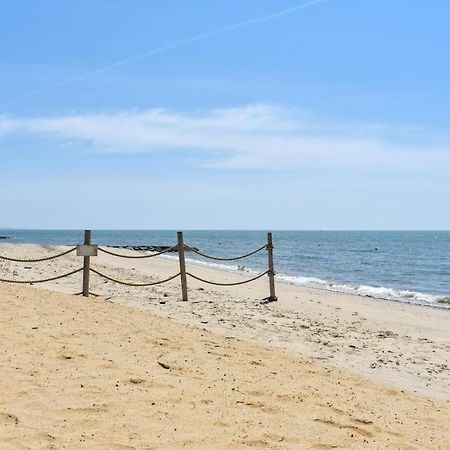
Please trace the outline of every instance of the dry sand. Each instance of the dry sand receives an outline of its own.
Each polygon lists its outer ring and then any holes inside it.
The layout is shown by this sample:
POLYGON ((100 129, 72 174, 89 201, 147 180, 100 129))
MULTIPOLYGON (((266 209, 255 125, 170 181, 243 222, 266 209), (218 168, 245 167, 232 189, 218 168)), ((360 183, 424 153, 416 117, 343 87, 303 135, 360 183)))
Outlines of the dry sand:
POLYGON ((444 449, 450 440, 448 425, 449 403, 424 398, 374 383, 345 371, 324 367, 313 360, 298 357, 289 353, 189 326, 131 307, 25 287, 1 285, 0 290, 1 354, 0 401, 0 449, 57 449, 61 448, 124 449, 162 449, 185 448, 208 449, 271 448, 359 448, 444 449))
MULTIPOLYGON (((1 285, 1 323, 0 440, 5 448, 313 448, 448 448, 449 386, 449 311, 332 293, 277 283, 278 303, 260 303, 267 294, 267 279, 235 288, 209 287, 189 279, 190 302, 180 302, 179 279, 154 288, 128 288, 92 276, 92 290, 103 296, 98 299, 61 295, 42 290, 1 285), (236 337, 260 343, 239 342, 236 337), (157 361, 169 364, 166 370, 157 361), (201 327, 185 326, 182 322, 201 327)), ((148 260, 125 260, 103 255, 93 259, 92 266, 123 280, 142 281, 164 278, 177 271, 177 261, 160 258, 148 260)), ((0 263, 0 277, 30 280, 80 267, 80 258, 71 255, 52 262, 29 264, 0 263)), ((47 255, 62 249, 39 246, 2 244, 1 254, 30 257, 47 255)), ((189 264, 189 270, 205 278, 228 282, 242 279, 240 275, 189 264)), ((81 290, 81 275, 38 286, 72 294, 81 290)))

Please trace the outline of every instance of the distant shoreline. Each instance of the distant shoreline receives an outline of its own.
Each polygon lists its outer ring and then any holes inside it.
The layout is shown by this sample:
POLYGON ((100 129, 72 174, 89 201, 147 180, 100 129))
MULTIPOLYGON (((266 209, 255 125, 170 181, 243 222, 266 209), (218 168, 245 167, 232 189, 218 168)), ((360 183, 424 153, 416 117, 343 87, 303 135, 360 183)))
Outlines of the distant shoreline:
MULTIPOLYGON (((450 264, 450 232, 442 231, 415 232, 411 231, 357 231, 353 232, 305 231, 278 231, 274 233, 275 245, 275 268, 279 280, 302 286, 358 295, 362 297, 396 301, 442 308, 450 307, 447 302, 450 297, 450 280, 444 274, 442 267, 450 264)), ((265 238, 265 231, 198 231, 186 231, 187 239, 196 247, 209 253, 223 255, 236 254, 261 244, 265 238), (227 243, 221 246, 221 240, 227 243)), ((104 245, 145 247, 153 244, 161 248, 174 245, 177 233, 172 230, 149 231, 129 230, 93 230, 94 242, 104 245)), ((72 244, 80 243, 83 239, 83 231, 43 230, 17 230, 8 234, 10 243, 37 243, 49 245, 72 244)), ((238 265, 255 274, 266 265, 263 254, 243 262, 238 265)), ((239 270, 237 263, 210 264, 211 267, 239 270)), ((203 260, 190 254, 190 259, 203 260)))

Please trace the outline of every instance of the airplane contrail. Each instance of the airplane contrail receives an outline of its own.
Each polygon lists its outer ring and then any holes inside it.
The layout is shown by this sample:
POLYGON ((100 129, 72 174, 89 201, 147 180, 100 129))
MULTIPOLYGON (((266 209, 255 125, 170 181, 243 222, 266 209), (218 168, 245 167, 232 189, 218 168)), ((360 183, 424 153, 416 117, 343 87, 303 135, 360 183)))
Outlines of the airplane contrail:
POLYGON ((229 25, 210 31, 182 39, 150 50, 110 64, 88 72, 78 77, 49 85, 22 95, 3 105, 6 106, 17 101, 29 96, 35 95, 86 80, 94 76, 129 64, 164 52, 184 46, 188 44, 226 33, 238 29, 260 23, 267 22, 322 3, 328 0, 312 0, 305 3, 295 5, 289 8, 268 15, 255 18, 229 25))

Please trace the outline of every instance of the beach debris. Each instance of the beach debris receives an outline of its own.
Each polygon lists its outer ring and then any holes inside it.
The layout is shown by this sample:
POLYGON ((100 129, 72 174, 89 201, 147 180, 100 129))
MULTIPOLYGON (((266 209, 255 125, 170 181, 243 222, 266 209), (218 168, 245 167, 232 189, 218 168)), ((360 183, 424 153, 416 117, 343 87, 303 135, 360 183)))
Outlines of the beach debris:
POLYGON ((353 420, 362 424, 367 425, 373 424, 373 421, 365 419, 355 418, 353 420))
POLYGON ((397 337, 398 335, 395 333, 389 330, 383 330, 379 332, 377 336, 384 339, 387 338, 397 337))
POLYGON ((167 370, 170 369, 170 366, 167 364, 163 362, 159 361, 158 360, 158 364, 163 368, 167 370))
POLYGON ((13 425, 18 425, 19 423, 19 417, 12 413, 2 413, 4 412, 0 413, 0 418, 6 421, 7 422, 11 422, 15 424, 13 425))
POLYGON ((130 383, 135 384, 141 384, 145 382, 145 380, 140 378, 130 378, 129 381, 130 383))

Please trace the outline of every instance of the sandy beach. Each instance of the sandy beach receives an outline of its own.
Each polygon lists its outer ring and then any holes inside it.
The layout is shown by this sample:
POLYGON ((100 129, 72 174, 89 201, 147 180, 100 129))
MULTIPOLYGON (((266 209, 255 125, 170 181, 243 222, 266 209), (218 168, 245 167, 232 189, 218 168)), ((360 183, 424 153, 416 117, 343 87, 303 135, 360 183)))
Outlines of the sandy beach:
POLYGON ((450 154, 448 61, 450 2, 348 2, 327 0, 154 2, 148 1, 3 1, 1 11, 0 190, 3 194, 0 224, 0 450, 349 450, 450 450, 450 211, 441 199, 450 198, 450 154))
MULTIPOLYGON (((66 294, 81 291, 81 273, 66 279, 31 287, 1 284, 2 391, 2 448, 361 448, 445 448, 450 439, 446 428, 450 411, 449 360, 450 340, 449 311, 341 294, 277 283, 278 302, 266 304, 260 301, 267 296, 267 278, 238 287, 212 287, 189 279, 190 302, 180 302, 179 279, 150 289, 121 286, 92 275, 92 291, 100 296, 87 299, 66 294)), ((178 261, 170 259, 131 260, 102 255, 92 259, 92 266, 118 279, 139 282, 161 279, 178 272, 178 261)), ((80 268, 82 260, 72 255, 57 260, 34 264, 0 262, 0 278, 37 279, 80 268)), ((16 257, 39 257, 62 251, 64 247, 1 244, 0 253, 16 257)), ((202 277, 217 281, 240 281, 243 275, 190 264, 188 269, 202 277)))

